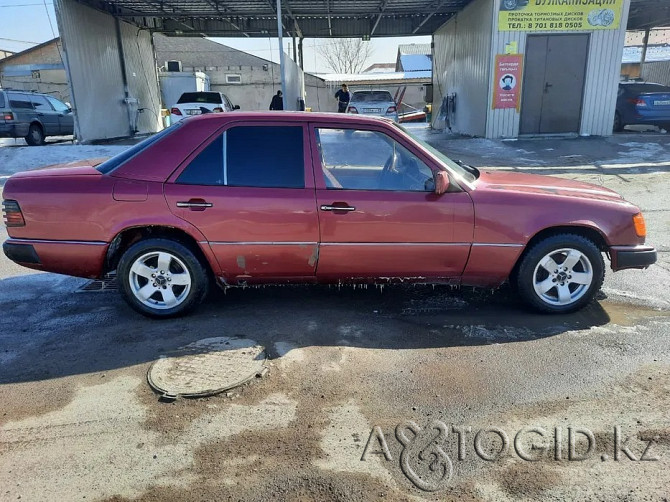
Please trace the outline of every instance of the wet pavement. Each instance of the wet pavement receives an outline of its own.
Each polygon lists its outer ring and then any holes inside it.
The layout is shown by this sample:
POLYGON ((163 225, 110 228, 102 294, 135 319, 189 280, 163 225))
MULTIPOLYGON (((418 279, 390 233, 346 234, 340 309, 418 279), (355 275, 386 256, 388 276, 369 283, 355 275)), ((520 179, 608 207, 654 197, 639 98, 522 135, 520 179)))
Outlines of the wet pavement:
POLYGON ((146 319, 131 311, 114 291, 73 293, 87 281, 49 274, 33 274, 0 257, 0 500, 232 500, 651 500, 664 500, 670 483, 670 267, 669 141, 666 136, 623 134, 612 138, 506 142, 431 138, 442 149, 478 165, 507 169, 541 170, 609 186, 644 209, 651 243, 659 249, 659 263, 645 271, 608 272, 598 301, 578 313, 549 317, 528 311, 506 287, 495 291, 425 286, 346 287, 310 286, 248 288, 215 293, 190 317, 160 322, 146 319), (146 382, 147 370, 160 356, 212 336, 250 338, 267 349, 269 373, 232 391, 205 398, 162 401, 146 382))

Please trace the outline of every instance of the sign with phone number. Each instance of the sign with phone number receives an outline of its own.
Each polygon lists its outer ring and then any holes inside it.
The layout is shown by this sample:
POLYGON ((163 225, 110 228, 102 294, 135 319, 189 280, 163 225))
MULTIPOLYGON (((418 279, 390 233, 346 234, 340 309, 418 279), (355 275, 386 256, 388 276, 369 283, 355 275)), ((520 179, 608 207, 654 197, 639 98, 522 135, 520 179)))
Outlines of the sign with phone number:
POLYGON ((609 29, 619 29, 623 0, 500 0, 500 6, 498 24, 500 31, 585 31, 609 29))

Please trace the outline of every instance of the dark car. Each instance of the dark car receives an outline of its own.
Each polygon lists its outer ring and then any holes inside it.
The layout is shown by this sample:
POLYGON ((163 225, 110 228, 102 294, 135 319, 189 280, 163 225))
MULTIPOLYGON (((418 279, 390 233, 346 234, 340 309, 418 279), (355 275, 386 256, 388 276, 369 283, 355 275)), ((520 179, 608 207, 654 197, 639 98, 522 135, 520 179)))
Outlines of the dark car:
POLYGON ((657 126, 670 131, 670 87, 656 83, 634 82, 621 82, 619 85, 613 129, 618 132, 623 130, 626 125, 633 125, 640 124, 657 126))
POLYGON ((44 144, 45 138, 49 136, 57 136, 72 135, 74 131, 74 120, 71 108, 66 104, 50 95, 33 92, 14 90, 0 89, 0 137, 24 138, 29 145, 34 146, 44 144))
POLYGON ((16 263, 35 269, 97 279, 116 269, 120 289, 132 308, 152 317, 169 317, 185 313, 203 299, 212 280, 224 288, 269 283, 365 283, 421 282, 496 287, 509 279, 525 301, 543 312, 565 313, 581 308, 594 298, 604 279, 606 253, 614 270, 646 267, 657 261, 655 248, 645 245, 645 223, 639 209, 609 189, 567 179, 520 173, 483 171, 446 157, 389 120, 348 114, 248 113, 212 113, 186 119, 105 162, 89 161, 14 174, 4 187, 4 210, 9 239, 3 244, 5 254, 16 263))

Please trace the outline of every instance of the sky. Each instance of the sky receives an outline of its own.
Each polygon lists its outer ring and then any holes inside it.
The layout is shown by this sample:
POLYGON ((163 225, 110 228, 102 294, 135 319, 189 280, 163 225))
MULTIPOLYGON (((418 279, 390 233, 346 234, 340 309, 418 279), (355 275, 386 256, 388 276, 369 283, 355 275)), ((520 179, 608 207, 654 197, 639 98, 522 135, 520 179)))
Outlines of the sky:
MULTIPOLYGON (((0 50, 21 51, 58 36, 58 29, 52 0, 0 0, 0 50)), ((279 62, 278 42, 276 38, 214 38, 215 41, 275 62, 279 62)), ((431 36, 415 37, 373 38, 369 43, 373 50, 367 64, 380 63, 395 63, 398 45, 406 43, 430 43, 431 36)), ((304 39, 304 55, 305 71, 322 73, 330 71, 314 49, 315 45, 331 44, 333 39, 304 39)), ((284 38, 285 53, 292 52, 292 38, 284 38)))

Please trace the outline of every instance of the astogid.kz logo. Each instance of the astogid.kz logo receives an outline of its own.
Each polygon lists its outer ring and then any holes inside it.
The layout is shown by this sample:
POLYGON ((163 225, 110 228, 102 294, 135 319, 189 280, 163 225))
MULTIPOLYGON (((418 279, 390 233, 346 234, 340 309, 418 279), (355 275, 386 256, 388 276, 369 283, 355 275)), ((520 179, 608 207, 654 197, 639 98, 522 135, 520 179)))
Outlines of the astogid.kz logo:
MULTIPOLYGON (((452 457, 460 461, 466 460, 469 451, 474 452, 474 459, 490 462, 514 455, 522 460, 531 462, 543 460, 556 461, 583 461, 594 458, 601 460, 658 461, 659 457, 654 454, 653 447, 658 442, 658 437, 623 436, 619 426, 614 426, 613 433, 600 433, 597 437, 601 447, 597 448, 596 436, 588 429, 574 426, 558 427, 548 430, 541 427, 524 427, 511 436, 504 430, 498 427, 489 427, 473 431, 472 427, 455 425, 450 428, 440 420, 434 420, 424 428, 411 421, 402 422, 395 429, 395 436, 400 446, 399 462, 401 471, 419 489, 433 492, 445 488, 451 479, 454 469, 452 457), (638 445, 629 444, 634 438, 638 439, 638 445), (449 432, 456 440, 448 442, 449 432), (456 450, 451 458, 447 452, 456 450)), ((381 455, 388 461, 394 461, 386 436, 379 425, 371 429, 361 460, 365 461, 368 455, 381 455)))

